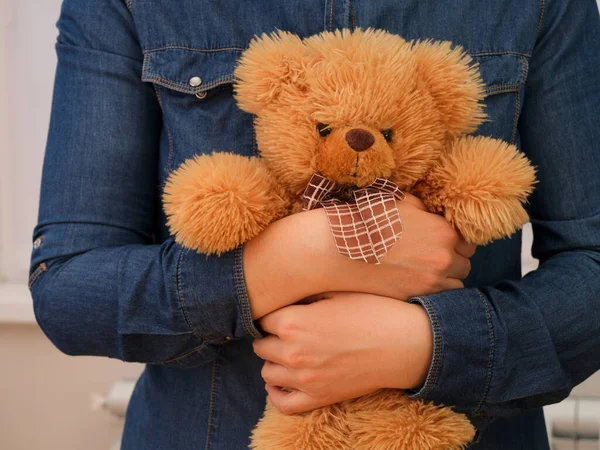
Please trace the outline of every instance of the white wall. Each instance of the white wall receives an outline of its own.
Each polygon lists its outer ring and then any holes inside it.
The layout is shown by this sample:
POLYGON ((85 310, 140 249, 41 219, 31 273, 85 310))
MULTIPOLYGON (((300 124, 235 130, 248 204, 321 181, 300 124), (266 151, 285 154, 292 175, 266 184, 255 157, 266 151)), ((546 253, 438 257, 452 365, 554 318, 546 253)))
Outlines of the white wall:
POLYGON ((125 377, 137 378, 142 366, 102 358, 64 356, 55 348, 32 321, 31 301, 26 286, 32 231, 36 223, 40 178, 49 116, 56 59, 54 48, 57 32, 55 25, 60 9, 61 0, 0 0, 0 449, 21 450, 108 450, 121 429, 122 423, 105 411, 91 411, 92 393, 106 393, 113 382, 125 377))
POLYGON ((56 59, 54 48, 57 33, 55 25, 60 9, 60 0, 2 0, 0 15, 0 21, 4 56, 0 63, 6 65, 2 70, 4 94, 6 101, 0 105, 4 128, 2 147, 0 148, 3 170, 1 169, 3 201, 0 226, 0 273, 5 279, 22 281, 26 279, 29 263, 32 230, 36 223, 39 186, 49 116, 56 59))
POLYGON ((36 325, 16 325, 0 324, 0 426, 0 449, 9 450, 109 450, 122 428, 122 421, 103 410, 92 410, 92 395, 106 393, 114 381, 123 378, 137 378, 142 366, 105 358, 83 357, 70 357, 61 353, 49 342, 36 325))

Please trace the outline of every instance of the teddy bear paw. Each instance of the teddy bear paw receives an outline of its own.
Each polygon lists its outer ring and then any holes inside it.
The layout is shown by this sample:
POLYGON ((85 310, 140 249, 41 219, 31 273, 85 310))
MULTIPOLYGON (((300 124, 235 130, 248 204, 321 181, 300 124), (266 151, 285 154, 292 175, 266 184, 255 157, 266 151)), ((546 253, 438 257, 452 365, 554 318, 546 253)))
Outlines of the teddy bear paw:
POLYGON ((229 153, 212 153, 214 154, 197 156, 184 162, 168 179, 164 191, 164 208, 167 215, 167 224, 176 241, 185 247, 207 254, 220 254, 233 249, 257 235, 270 223, 284 215, 287 207, 285 193, 259 158, 249 158, 229 153))

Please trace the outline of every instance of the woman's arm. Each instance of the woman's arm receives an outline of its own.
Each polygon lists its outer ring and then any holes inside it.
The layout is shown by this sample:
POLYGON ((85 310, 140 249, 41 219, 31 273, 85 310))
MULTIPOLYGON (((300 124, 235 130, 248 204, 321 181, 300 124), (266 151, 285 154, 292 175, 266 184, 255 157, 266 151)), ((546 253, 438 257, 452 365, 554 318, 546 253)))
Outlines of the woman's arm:
POLYGON ((468 252, 454 234, 446 232, 446 239, 430 238, 448 224, 437 216, 420 223, 419 213, 430 216, 405 200, 403 220, 417 222, 428 238, 424 241, 405 239, 390 257, 399 263, 373 268, 373 276, 364 276, 364 263, 350 260, 337 254, 323 211, 296 214, 270 226, 258 239, 220 257, 208 257, 184 249, 171 239, 158 245, 154 235, 161 221, 159 141, 166 138, 161 132, 161 111, 151 85, 141 82, 142 54, 133 19, 123 0, 65 0, 59 22, 58 60, 51 120, 42 182, 39 221, 33 237, 41 243, 32 253, 31 287, 36 317, 41 327, 58 348, 69 354, 101 355, 132 361, 192 366, 213 359, 219 346, 231 339, 260 335, 252 320, 313 294, 330 290, 364 290, 405 297, 410 293, 435 292, 455 286, 469 272, 468 260, 454 251, 468 252), (419 267, 434 260, 436 266, 426 273, 419 267), (412 280, 413 291, 398 288, 411 285, 400 280, 412 280), (397 284, 378 282, 394 276, 397 284))
POLYGON ((461 280, 467 277, 470 271, 469 259, 475 251, 475 245, 466 243, 450 225, 440 216, 426 212, 424 204, 417 198, 407 193, 405 199, 397 203, 405 232, 384 257, 380 265, 365 263, 361 260, 353 260, 338 253, 330 229, 327 217, 322 208, 293 215, 271 225, 258 236, 244 246, 244 272, 253 318, 258 319, 271 312, 318 293, 337 291, 370 293, 405 300, 415 295, 438 292, 463 287, 461 280))
POLYGON ((517 282, 503 282, 491 287, 453 291, 412 299, 425 306, 433 326, 435 347, 432 366, 424 386, 411 396, 458 406, 457 411, 468 413, 479 423, 558 401, 568 396, 571 389, 600 368, 600 209, 600 21, 594 0, 557 0, 547 2, 536 47, 531 58, 519 128, 523 150, 538 168, 539 183, 531 200, 530 211, 534 232, 533 254, 541 263, 538 269, 517 282))
POLYGON ((266 361, 261 372, 272 404, 284 413, 298 413, 367 394, 381 388, 395 388, 406 389, 421 385, 424 381, 431 362, 433 345, 431 328, 427 314, 422 307, 394 299, 370 294, 346 292, 332 292, 321 295, 319 301, 305 305, 292 305, 270 314, 260 320, 260 326, 271 335, 254 342, 254 349, 257 355, 266 361))
POLYGON ((159 184, 159 141, 161 137, 161 111, 151 84, 141 83, 142 55, 133 21, 124 1, 66 0, 58 24, 59 34, 57 46, 58 61, 50 127, 42 180, 39 222, 33 237, 42 243, 32 252, 31 287, 36 317, 43 330, 59 349, 69 354, 103 355, 130 361, 161 363, 169 361, 180 366, 196 365, 213 357, 218 345, 228 340, 257 334, 251 320, 247 299, 242 293, 241 250, 210 258, 184 250, 171 239, 161 244, 155 243, 154 234, 161 215, 159 184))

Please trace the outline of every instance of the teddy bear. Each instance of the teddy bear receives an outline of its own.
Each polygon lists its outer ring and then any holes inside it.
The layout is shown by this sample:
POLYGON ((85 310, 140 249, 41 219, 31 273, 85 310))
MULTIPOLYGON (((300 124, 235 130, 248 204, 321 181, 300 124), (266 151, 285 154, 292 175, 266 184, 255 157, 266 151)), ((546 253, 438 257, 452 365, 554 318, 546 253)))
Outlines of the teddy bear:
MULTIPOLYGON (((418 196, 430 211, 444 216, 468 241, 479 245, 511 235, 529 219, 524 206, 535 183, 535 169, 517 147, 496 139, 470 135, 486 118, 483 105, 484 87, 476 64, 461 47, 442 41, 409 41, 381 29, 327 31, 304 39, 283 30, 255 37, 242 55, 235 70, 235 95, 240 109, 254 115, 254 124, 260 157, 248 157, 222 152, 195 156, 173 171, 165 185, 163 200, 170 230, 179 244, 205 254, 222 254, 253 238, 272 222, 306 208, 306 190, 315 174, 346 192, 364 189, 378 180, 387 180, 400 190, 418 196)), ((474 438, 475 430, 467 418, 447 406, 410 400, 403 391, 388 389, 302 414, 283 415, 268 402, 264 414, 252 435, 251 448, 259 450, 366 449, 462 449, 474 438)))

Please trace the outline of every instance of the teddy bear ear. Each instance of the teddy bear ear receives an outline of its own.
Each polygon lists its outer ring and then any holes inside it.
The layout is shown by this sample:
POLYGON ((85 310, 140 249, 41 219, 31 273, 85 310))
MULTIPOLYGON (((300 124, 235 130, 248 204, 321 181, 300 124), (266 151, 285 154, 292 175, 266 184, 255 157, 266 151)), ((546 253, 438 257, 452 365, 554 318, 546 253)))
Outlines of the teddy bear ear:
POLYGON ((252 40, 248 48, 242 54, 234 73, 236 79, 235 86, 236 98, 241 109, 251 113, 256 114, 265 107, 283 97, 291 95, 296 97, 306 90, 305 77, 308 49, 297 35, 279 30, 269 35, 265 34, 252 40))
POLYGON ((462 47, 457 46, 453 47, 451 42, 445 41, 419 41, 414 44, 413 49, 415 53, 417 64, 417 70, 421 80, 431 95, 448 134, 453 137, 472 132, 486 119, 482 102, 484 95, 483 90, 484 86, 477 65, 462 47))

